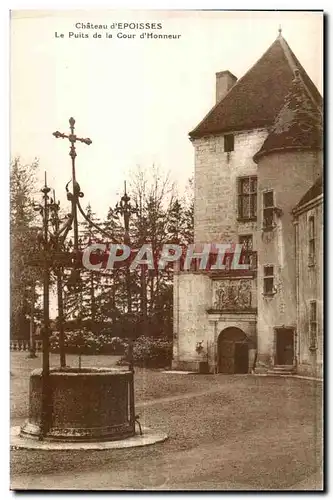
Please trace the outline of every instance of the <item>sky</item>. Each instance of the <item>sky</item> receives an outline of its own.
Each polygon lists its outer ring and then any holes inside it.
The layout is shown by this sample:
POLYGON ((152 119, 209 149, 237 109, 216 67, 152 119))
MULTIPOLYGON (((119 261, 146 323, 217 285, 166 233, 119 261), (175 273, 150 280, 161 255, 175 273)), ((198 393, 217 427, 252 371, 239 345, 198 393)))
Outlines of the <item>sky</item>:
POLYGON ((281 24, 282 34, 322 94, 323 87, 323 16, 317 12, 138 11, 101 10, 43 11, 12 11, 11 28, 11 157, 20 156, 23 163, 28 163, 37 157, 41 163, 38 179, 41 188, 46 170, 49 184, 54 190, 64 209, 68 203, 65 196, 65 184, 71 179, 71 169, 68 140, 54 138, 52 133, 57 130, 68 134, 70 116, 76 118, 76 133, 81 137, 88 137, 93 141, 90 146, 78 143, 76 165, 77 179, 84 193, 83 206, 90 202, 94 211, 101 217, 105 216, 109 206, 114 206, 122 191, 123 183, 139 164, 149 172, 154 163, 164 172, 170 172, 171 179, 178 183, 180 195, 194 171, 194 149, 187 135, 202 119, 215 103, 215 73, 227 69, 239 78, 254 64, 274 41, 281 24), (121 23, 162 23, 162 29, 110 29, 110 24, 121 23), (182 35, 176 39, 140 39, 143 33, 182 35), (108 29, 76 29, 75 23, 108 25, 108 29), (69 38, 69 32, 89 34, 89 38, 69 38), (135 38, 116 38, 116 33, 136 34, 135 38), (93 38, 93 33, 100 33, 102 38, 93 38), (107 38, 106 33, 113 34, 113 38, 107 38))

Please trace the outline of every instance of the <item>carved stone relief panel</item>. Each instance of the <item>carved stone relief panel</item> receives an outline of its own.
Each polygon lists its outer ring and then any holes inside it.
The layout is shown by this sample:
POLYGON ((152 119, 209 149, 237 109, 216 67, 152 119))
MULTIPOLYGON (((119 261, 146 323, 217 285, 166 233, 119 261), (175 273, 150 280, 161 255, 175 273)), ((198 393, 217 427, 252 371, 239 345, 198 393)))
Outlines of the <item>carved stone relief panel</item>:
POLYGON ((216 282, 214 289, 213 304, 213 308, 217 310, 232 310, 247 309, 251 307, 251 280, 247 279, 235 279, 233 280, 224 280, 220 282, 216 282))

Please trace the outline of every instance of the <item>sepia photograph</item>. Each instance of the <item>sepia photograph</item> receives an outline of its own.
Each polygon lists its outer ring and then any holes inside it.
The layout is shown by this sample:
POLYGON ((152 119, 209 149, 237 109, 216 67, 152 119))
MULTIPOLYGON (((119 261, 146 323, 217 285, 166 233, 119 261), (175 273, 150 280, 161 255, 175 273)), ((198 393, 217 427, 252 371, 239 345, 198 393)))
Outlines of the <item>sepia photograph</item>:
POLYGON ((10 491, 159 491, 200 492, 324 491, 324 485, 324 185, 324 105, 324 12, 320 10, 89 10, 10 10, 10 225, 10 491))

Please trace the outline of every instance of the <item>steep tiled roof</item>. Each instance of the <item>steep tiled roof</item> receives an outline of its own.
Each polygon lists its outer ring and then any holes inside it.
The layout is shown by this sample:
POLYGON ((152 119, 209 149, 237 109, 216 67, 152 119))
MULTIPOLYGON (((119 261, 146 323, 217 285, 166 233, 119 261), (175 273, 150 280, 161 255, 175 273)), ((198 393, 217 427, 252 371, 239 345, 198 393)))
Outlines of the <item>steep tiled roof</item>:
POLYGON ((317 180, 305 194, 301 199, 297 205, 296 208, 300 208, 301 207, 312 200, 316 198, 323 193, 323 180, 320 176, 317 180))
POLYGON ((206 135, 271 126, 277 114, 281 108, 294 76, 295 69, 299 69, 300 75, 313 98, 315 102, 321 105, 322 99, 317 89, 288 45, 284 38, 280 35, 251 69, 233 86, 222 100, 215 105, 202 121, 190 134, 190 138, 197 138, 206 135))
POLYGON ((322 129, 322 118, 321 111, 305 85, 297 70, 289 91, 269 133, 260 150, 255 154, 253 159, 257 162, 260 157, 275 151, 295 149, 321 149, 323 132, 322 129))

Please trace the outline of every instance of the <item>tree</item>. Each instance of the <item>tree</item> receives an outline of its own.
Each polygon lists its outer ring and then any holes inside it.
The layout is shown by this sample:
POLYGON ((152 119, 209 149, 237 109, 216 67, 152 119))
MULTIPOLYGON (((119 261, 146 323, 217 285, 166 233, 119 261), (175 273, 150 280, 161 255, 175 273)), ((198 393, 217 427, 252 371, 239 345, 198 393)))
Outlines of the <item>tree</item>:
MULTIPOLYGON (((139 211, 132 219, 131 240, 138 249, 145 243, 151 245, 154 257, 156 262, 160 254, 162 245, 168 242, 168 233, 167 229, 169 222, 170 208, 174 202, 175 187, 168 174, 163 174, 154 164, 149 173, 140 167, 133 172, 131 186, 131 196, 139 211)), ((140 298, 140 311, 145 324, 145 330, 147 334, 155 335, 160 330, 161 320, 161 303, 160 296, 170 296, 165 290, 173 286, 168 272, 158 270, 155 265, 155 271, 144 268, 136 271, 136 286, 133 290, 133 295, 139 290, 140 298)))
MULTIPOLYGON (((156 269, 152 272, 143 266, 126 274, 125 267, 116 269, 92 271, 84 269, 80 270, 80 283, 76 290, 66 291, 65 300, 67 308, 67 321, 79 316, 80 322, 97 333, 102 330, 111 334, 125 336, 129 329, 142 334, 154 336, 172 335, 173 289, 173 271, 171 267, 161 270, 156 269), (131 310, 128 314, 128 289, 130 290, 131 310)), ((175 188, 168 175, 162 173, 154 166, 149 172, 139 167, 133 172, 131 186, 129 190, 132 205, 138 209, 130 217, 130 235, 131 249, 139 249, 143 244, 151 243, 156 263, 164 243, 175 243, 186 245, 193 242, 193 182, 189 180, 187 191, 183 197, 177 196, 175 188)), ((100 227, 100 231, 86 221, 80 223, 80 235, 82 247, 95 242, 112 243, 122 243, 124 239, 124 229, 122 217, 118 215, 114 209, 110 207, 104 220, 99 221, 89 205, 86 210, 88 217, 100 227)), ((80 323, 73 321, 73 325, 80 323)))
POLYGON ((119 216, 112 207, 109 207, 107 215, 105 220, 102 225, 104 230, 111 236, 113 240, 117 242, 122 242, 124 230, 121 223, 119 219, 119 216))
POLYGON ((30 265, 32 259, 38 253, 38 237, 40 221, 37 221, 33 198, 36 172, 38 168, 38 160, 28 165, 22 165, 19 158, 15 158, 11 164, 10 175, 10 241, 11 251, 10 274, 11 300, 11 336, 15 338, 29 338, 29 321, 34 314, 38 296, 36 288, 41 278, 41 269, 30 265))
MULTIPOLYGON (((76 287, 67 287, 65 294, 65 310, 67 319, 77 317, 82 321, 89 319, 93 326, 98 319, 98 295, 100 292, 100 286, 101 278, 100 273, 92 270, 82 268, 79 274, 79 280, 76 287)), ((87 221, 85 220, 79 224, 79 245, 83 248, 93 243, 101 240, 101 236, 95 228, 87 221)), ((96 214, 93 212, 90 204, 88 204, 86 210, 87 217, 96 224, 100 221, 96 218, 96 214)), ((68 285, 68 277, 67 282, 68 285)))
POLYGON ((182 232, 184 240, 185 240, 186 244, 190 244, 194 242, 194 183, 193 178, 189 178, 185 193, 183 200, 184 210, 184 224, 182 232))

